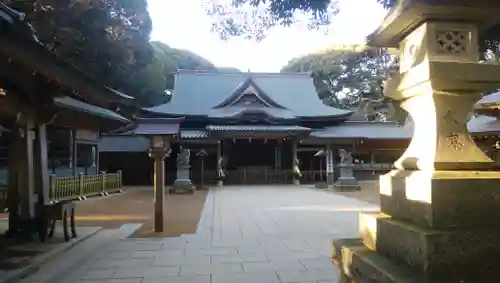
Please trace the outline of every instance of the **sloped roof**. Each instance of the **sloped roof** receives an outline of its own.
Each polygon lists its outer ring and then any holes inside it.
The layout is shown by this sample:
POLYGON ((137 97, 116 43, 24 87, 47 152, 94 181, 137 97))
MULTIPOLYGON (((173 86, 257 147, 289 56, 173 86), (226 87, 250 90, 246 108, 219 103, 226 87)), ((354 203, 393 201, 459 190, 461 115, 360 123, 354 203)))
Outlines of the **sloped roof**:
POLYGON ((77 111, 89 114, 98 116, 104 118, 118 121, 124 123, 130 122, 130 120, 115 112, 108 109, 89 104, 72 98, 70 97, 64 96, 62 97, 54 97, 53 100, 55 105, 77 111))
POLYGON ((473 116, 469 121, 467 124, 467 127, 470 133, 475 134, 496 134, 500 133, 500 120, 497 119, 493 117, 482 115, 478 115, 480 116, 473 116))
POLYGON ((354 139, 385 139, 389 140, 394 139, 411 139, 413 132, 413 124, 403 125, 398 125, 397 123, 387 122, 354 121, 349 121, 339 125, 311 132, 311 137, 322 138, 354 139))
MULTIPOLYGON (((208 116, 212 109, 224 103, 243 84, 250 79, 253 83, 265 96, 276 104, 292 112, 294 116, 308 118, 344 116, 347 118, 352 112, 327 106, 321 102, 316 93, 312 79, 307 73, 257 73, 190 71, 179 71, 176 76, 175 85, 171 102, 144 110, 156 113, 183 116, 208 116)), ((276 107, 269 107, 267 111, 284 110, 276 107)), ((282 113, 273 113, 274 116, 278 116, 282 113)))

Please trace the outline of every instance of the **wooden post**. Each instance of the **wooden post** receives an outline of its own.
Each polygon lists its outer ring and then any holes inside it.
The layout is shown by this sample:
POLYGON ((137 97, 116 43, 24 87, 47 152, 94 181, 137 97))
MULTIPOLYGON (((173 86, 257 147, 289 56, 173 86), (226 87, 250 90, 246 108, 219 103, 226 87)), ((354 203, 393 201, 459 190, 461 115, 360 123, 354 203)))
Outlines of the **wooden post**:
POLYGON ((117 188, 121 190, 122 188, 122 172, 123 171, 119 170, 117 172, 117 188))
POLYGON ((49 201, 49 182, 48 161, 47 142, 46 125, 42 124, 37 126, 37 140, 35 148, 36 172, 36 185, 38 189, 39 199, 40 203, 46 205, 49 201))
POLYGON ((329 186, 333 186, 335 177, 334 174, 334 156, 331 144, 327 144, 327 148, 325 158, 326 156, 327 178, 327 185, 329 186))
POLYGON ((78 151, 76 140, 76 134, 75 130, 71 130, 71 149, 72 149, 71 153, 72 159, 71 157, 72 175, 75 176, 77 175, 77 164, 78 166, 77 157, 77 149, 78 151))
POLYGON ((296 139, 293 139, 292 144, 292 165, 293 183, 295 185, 299 185, 300 183, 300 179, 295 176, 294 167, 295 167, 295 163, 298 157, 297 147, 298 147, 296 139))
POLYGON ((35 218, 34 195, 35 197, 34 180, 34 137, 34 123, 30 118, 22 128, 24 135, 22 139, 23 154, 18 171, 18 182, 20 191, 19 192, 21 200, 21 218, 28 220, 35 218))
POLYGON ((79 192, 79 198, 83 198, 84 196, 84 191, 85 181, 84 176, 85 176, 83 172, 81 172, 78 174, 78 178, 79 182, 78 181, 79 187, 78 186, 79 192))
POLYGON ((164 163, 165 153, 160 153, 158 152, 151 155, 154 159, 154 205, 155 209, 154 216, 154 232, 160 233, 164 231, 164 216, 165 182, 165 168, 164 163))
POLYGON ((8 224, 8 235, 14 235, 18 233, 20 228, 20 201, 21 201, 19 188, 20 188, 18 176, 20 167, 20 163, 22 159, 23 153, 22 139, 19 134, 19 130, 16 126, 12 132, 12 139, 9 145, 8 173, 8 177, 7 206, 9 211, 8 224))
POLYGON ((220 172, 222 169, 222 164, 218 164, 221 162, 219 162, 222 156, 222 150, 221 145, 222 141, 219 140, 217 143, 217 160, 216 158, 217 166, 217 174, 218 186, 222 186, 223 185, 223 181, 220 177, 220 172))
POLYGON ((106 180, 107 176, 105 171, 100 171, 99 175, 100 177, 101 191, 101 195, 105 195, 107 194, 106 187, 106 180))
POLYGON ((200 182, 201 182, 200 188, 203 189, 204 185, 204 162, 205 156, 201 156, 201 178, 200 182))
POLYGON ((53 201, 58 197, 56 189, 56 175, 54 174, 50 174, 49 179, 49 186, 48 201, 49 203, 53 201))

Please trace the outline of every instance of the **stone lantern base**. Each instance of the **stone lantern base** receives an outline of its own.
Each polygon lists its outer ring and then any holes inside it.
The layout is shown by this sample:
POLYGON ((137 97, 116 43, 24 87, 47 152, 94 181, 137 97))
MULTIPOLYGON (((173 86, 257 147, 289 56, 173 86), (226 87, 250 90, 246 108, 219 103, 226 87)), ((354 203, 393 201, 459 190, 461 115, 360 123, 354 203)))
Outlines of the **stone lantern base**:
POLYGON ((487 282, 481 278, 500 278, 497 260, 500 255, 500 230, 495 223, 500 223, 500 172, 488 171, 437 171, 431 172, 395 170, 380 177, 381 189, 381 213, 361 213, 359 223, 360 239, 338 239, 333 241, 333 259, 338 263, 347 282, 366 282, 362 280, 387 283, 406 282, 424 283, 429 282, 453 283, 457 282, 472 283, 487 282))
POLYGON ((182 168, 178 168, 177 173, 177 178, 174 183, 172 187, 170 188, 170 192, 187 191, 189 191, 193 193, 196 191, 196 187, 195 187, 190 179, 189 169, 191 167, 187 166, 182 168))
POLYGON ((352 166, 341 164, 339 165, 340 171, 340 175, 338 179, 333 185, 333 189, 337 191, 343 192, 350 191, 357 191, 361 190, 361 188, 356 179, 354 178, 352 166))

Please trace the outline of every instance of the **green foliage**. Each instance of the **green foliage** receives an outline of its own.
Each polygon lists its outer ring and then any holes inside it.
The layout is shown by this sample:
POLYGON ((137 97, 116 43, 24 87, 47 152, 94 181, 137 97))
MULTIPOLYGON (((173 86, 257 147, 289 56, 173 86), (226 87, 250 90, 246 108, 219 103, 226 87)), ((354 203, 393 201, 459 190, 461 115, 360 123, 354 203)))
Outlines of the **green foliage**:
POLYGON ((311 29, 316 29, 326 24, 330 23, 331 17, 338 12, 338 0, 248 0, 233 0, 229 1, 219 0, 205 0, 204 7, 208 15, 213 18, 212 31, 218 34, 223 40, 237 36, 243 36, 248 39, 262 40, 266 35, 266 31, 277 25, 288 26, 298 21, 305 20, 311 29))
POLYGON ((162 43, 156 42, 149 43, 149 36, 152 26, 147 7, 147 0, 84 0, 74 1, 52 0, 10 0, 5 3, 27 14, 27 19, 32 23, 36 30, 39 38, 51 52, 61 60, 67 62, 93 78, 96 82, 119 90, 135 97, 140 106, 147 106, 167 102, 169 98, 167 92, 173 88, 173 75, 177 69, 216 69, 211 62, 189 51, 173 49, 162 43))
POLYGON ((383 80, 385 80, 389 74, 391 65, 395 63, 395 57, 390 54, 387 50, 370 48, 358 45, 359 46, 337 46, 329 50, 323 52, 307 55, 299 58, 293 59, 280 71, 285 72, 309 72, 313 78, 316 89, 320 98, 328 104, 340 108, 352 108, 359 104, 362 98, 381 98, 383 95, 381 87, 383 80))
POLYGON ((149 44, 149 35, 153 26, 147 8, 147 0, 84 0, 74 1, 52 0, 10 0, 5 3, 27 14, 27 18, 32 24, 36 30, 38 38, 43 42, 46 48, 60 60, 68 63, 94 79, 98 83, 117 89, 134 96, 139 94, 143 86, 136 83, 133 79, 138 76, 137 72, 150 64, 152 56, 152 50, 149 44))
MULTIPOLYGON (((243 36, 249 39, 262 40, 266 35, 267 30, 277 25, 288 26, 292 23, 298 20, 297 14, 305 14, 311 28, 318 28, 330 24, 330 20, 338 11, 338 0, 232 0, 231 3, 220 4, 221 0, 205 0, 209 3, 206 6, 207 14, 213 17, 214 21, 212 30, 218 34, 223 39, 238 36, 243 36)), ((500 52, 500 24, 481 34, 482 51, 491 50, 495 52, 500 52)), ((401 0, 375 0, 387 9, 395 7, 401 0)))
POLYGON ((168 102, 170 97, 168 93, 173 90, 174 84, 174 76, 177 70, 181 69, 192 70, 216 70, 216 67, 210 62, 204 58, 190 51, 172 48, 161 42, 151 42, 153 54, 151 63, 137 72, 132 81, 135 82, 140 90, 136 96, 142 106, 150 106, 168 102))

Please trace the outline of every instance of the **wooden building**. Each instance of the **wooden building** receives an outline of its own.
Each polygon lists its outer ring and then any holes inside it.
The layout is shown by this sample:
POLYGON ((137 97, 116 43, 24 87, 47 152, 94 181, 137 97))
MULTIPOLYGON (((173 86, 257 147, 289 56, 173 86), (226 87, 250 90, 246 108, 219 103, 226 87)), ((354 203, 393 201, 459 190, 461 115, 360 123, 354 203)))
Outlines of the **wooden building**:
MULTIPOLYGON (((203 171, 205 181, 215 181, 217 177, 217 165, 220 157, 224 156, 226 176, 225 183, 288 183, 292 181, 294 157, 298 157, 302 174, 301 182, 315 182, 326 179, 327 171, 335 171, 335 164, 339 162, 338 149, 345 149, 354 157, 355 176, 359 179, 374 179, 391 168, 392 164, 408 146, 413 130, 411 119, 407 119, 401 123, 359 120, 366 115, 324 105, 318 98, 309 74, 258 73, 189 71, 180 70, 177 74, 171 102, 142 110, 141 117, 171 118, 184 117, 179 137, 167 162, 167 183, 171 184, 175 178, 176 159, 180 146, 191 149, 191 177, 194 182, 199 182, 203 171), (328 165, 324 156, 316 153, 324 149, 330 149, 333 154, 333 164, 328 165), (202 149, 208 153, 207 158, 196 154, 202 149), (206 168, 201 170, 202 162, 206 168)), ((100 142, 100 155, 101 167, 111 171, 123 170, 125 184, 150 184, 152 179, 151 162, 147 155, 148 141, 141 137, 131 135, 131 132, 121 130, 120 134, 105 135, 100 142)), ((488 131, 477 119, 486 119, 482 116, 471 119, 470 130, 484 146, 485 150, 491 150, 490 141, 483 140, 488 131)))
MULTIPOLYGON (((89 193, 95 189, 91 183, 108 176, 101 174, 99 178, 98 144, 100 132, 119 127, 131 121, 115 111, 120 106, 132 105, 133 98, 97 83, 73 67, 56 59, 37 38, 35 30, 24 19, 24 15, 0 3, 0 121, 2 134, 0 138, 0 210, 9 209, 9 231, 11 235, 20 234, 27 237, 38 231, 42 208, 55 202, 71 199, 85 192, 89 193), (83 187, 74 186, 79 181, 83 187)), ((115 187, 120 184, 119 175, 113 175, 114 179, 107 184, 115 187)))
MULTIPOLYGON (((323 149, 330 148, 334 152, 341 148, 352 152, 357 162, 358 174, 364 178, 373 178, 373 171, 387 170, 406 146, 411 135, 411 128, 393 123, 366 121, 351 121, 352 111, 325 106, 319 99, 309 74, 303 73, 260 73, 185 71, 181 70, 176 75, 175 88, 170 103, 142 110, 141 117, 186 118, 181 126, 181 133, 167 162, 168 182, 173 182, 175 175, 175 160, 180 146, 191 149, 192 180, 196 182, 201 178, 201 157, 195 154, 204 149, 208 154, 204 161, 205 180, 215 181, 218 160, 223 155, 226 174, 225 183, 286 183, 292 181, 292 170, 295 158, 299 159, 303 182, 313 182, 326 179, 326 159, 314 155, 323 149)), ((143 138, 131 135, 126 132, 104 136, 100 144, 101 167, 110 170, 123 170, 125 184, 149 184, 151 180, 151 162, 147 156, 148 142, 143 138)))

